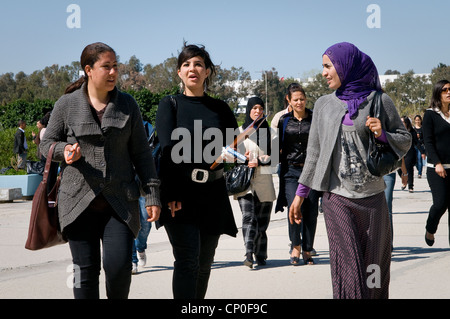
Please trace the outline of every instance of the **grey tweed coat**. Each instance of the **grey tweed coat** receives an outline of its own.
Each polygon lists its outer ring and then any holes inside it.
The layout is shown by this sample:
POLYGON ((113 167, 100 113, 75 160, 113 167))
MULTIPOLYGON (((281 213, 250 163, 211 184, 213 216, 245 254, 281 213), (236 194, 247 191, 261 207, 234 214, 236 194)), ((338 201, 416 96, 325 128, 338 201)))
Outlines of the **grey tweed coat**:
MULTIPOLYGON (((339 99, 334 91, 334 93, 320 97, 316 102, 314 106, 314 115, 312 121, 308 142, 307 155, 302 173, 298 182, 318 191, 329 191, 330 179, 332 167, 332 156, 334 148, 340 134, 342 120, 346 113, 347 104, 339 99)), ((404 126, 392 100, 387 94, 382 95, 383 110, 380 115, 381 124, 389 144, 400 159, 406 154, 410 147, 411 143, 411 136, 404 126)), ((358 115, 353 121, 357 132, 366 149, 368 149, 369 139, 369 128, 365 126, 366 121, 375 92, 372 92, 362 104, 359 109, 358 115)))
POLYGON ((72 223, 87 207, 98 194, 102 193, 118 215, 125 221, 135 236, 140 228, 138 199, 141 191, 145 194, 146 205, 154 205, 161 206, 159 192, 159 184, 151 152, 147 140, 139 107, 131 96, 115 89, 111 93, 111 98, 103 116, 101 127, 96 121, 91 111, 86 91, 86 83, 81 88, 69 94, 64 95, 57 101, 53 110, 43 139, 40 145, 43 154, 47 154, 53 142, 57 142, 52 160, 60 162, 63 171, 58 198, 58 209, 61 229, 72 223), (73 144, 77 142, 80 146, 82 155, 81 159, 69 165, 64 162, 64 147, 68 144, 73 144), (141 190, 135 178, 137 173, 141 183, 141 190))

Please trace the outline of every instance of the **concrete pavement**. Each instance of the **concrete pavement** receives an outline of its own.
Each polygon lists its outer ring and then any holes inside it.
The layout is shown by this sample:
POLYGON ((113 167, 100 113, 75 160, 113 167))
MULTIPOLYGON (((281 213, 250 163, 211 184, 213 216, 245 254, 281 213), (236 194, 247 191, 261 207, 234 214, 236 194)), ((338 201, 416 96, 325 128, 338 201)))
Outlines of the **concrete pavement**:
MULTIPOLYGON (((315 257, 316 264, 312 266, 293 266, 289 264, 287 221, 285 213, 273 214, 268 231, 269 246, 267 266, 252 270, 243 265, 244 253, 242 234, 240 228, 237 239, 222 235, 216 254, 207 295, 208 299, 332 299, 327 236, 324 223, 323 214, 319 214, 314 247, 319 255, 315 257)), ((415 193, 400 190, 401 180, 397 178, 394 193, 394 248, 391 267, 390 299, 450 299, 450 255, 447 212, 442 218, 433 247, 428 247, 424 240, 426 218, 431 204, 431 195, 425 176, 421 179, 415 178, 415 193)), ((27 234, 31 201, 18 201, 0 204, 0 299, 73 299, 71 287, 71 258, 68 244, 35 252, 24 249, 27 234)), ((154 226, 148 239, 147 266, 140 267, 138 275, 133 275, 129 299, 172 299, 171 285, 173 268, 173 258, 170 246, 164 228, 157 230, 154 226)), ((237 201, 232 200, 236 221, 241 227, 241 214, 237 201)), ((102 272, 100 285, 102 298, 106 298, 102 272)), ((278 179, 274 175, 274 180, 277 185, 278 179)))

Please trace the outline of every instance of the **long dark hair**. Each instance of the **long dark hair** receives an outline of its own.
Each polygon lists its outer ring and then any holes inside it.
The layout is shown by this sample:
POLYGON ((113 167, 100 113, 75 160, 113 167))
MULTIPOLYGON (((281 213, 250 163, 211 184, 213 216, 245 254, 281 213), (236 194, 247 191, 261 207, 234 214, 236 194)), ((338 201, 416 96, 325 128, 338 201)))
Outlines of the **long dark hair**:
MULTIPOLYGON (((82 70, 85 71, 86 66, 93 67, 95 63, 99 60, 101 54, 107 52, 111 52, 116 54, 114 50, 109 46, 105 44, 100 42, 96 42, 88 45, 83 50, 80 58, 80 62, 82 70)), ((88 81, 88 77, 85 73, 85 75, 75 82, 70 84, 65 90, 65 94, 73 92, 80 88, 84 83, 88 81)))
POLYGON ((284 101, 284 104, 285 108, 289 105, 288 98, 289 100, 292 98, 292 94, 295 92, 301 92, 306 98, 306 94, 303 88, 300 84, 293 82, 295 83, 292 83, 287 87, 286 94, 284 101))
POLYGON ((430 107, 434 110, 436 111, 441 110, 442 106, 441 97, 442 89, 445 85, 450 83, 448 80, 444 79, 437 82, 434 86, 431 99, 430 107))
POLYGON ((205 67, 210 70, 210 74, 205 80, 205 90, 206 92, 211 80, 211 79, 216 72, 216 68, 212 61, 208 52, 206 51, 204 46, 200 45, 201 46, 193 45, 187 45, 185 41, 182 50, 178 57, 177 66, 178 71, 184 62, 194 57, 200 56, 205 62, 205 67))
POLYGON ((402 117, 404 124, 405 122, 405 126, 408 132, 411 132, 412 130, 412 124, 410 118, 408 116, 404 116, 402 117))

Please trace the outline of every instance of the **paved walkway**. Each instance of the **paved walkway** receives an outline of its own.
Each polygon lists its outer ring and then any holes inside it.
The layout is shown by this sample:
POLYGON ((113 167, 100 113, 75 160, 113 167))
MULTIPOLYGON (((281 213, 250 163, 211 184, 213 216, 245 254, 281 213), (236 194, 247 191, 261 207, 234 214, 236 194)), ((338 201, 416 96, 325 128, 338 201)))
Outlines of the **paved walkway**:
MULTIPOLYGON (((329 263, 328 244, 323 217, 320 213, 314 247, 319 255, 315 258, 316 266, 293 266, 289 264, 287 222, 285 213, 272 214, 272 220, 268 230, 269 246, 269 258, 265 267, 252 270, 242 264, 244 257, 244 248, 241 230, 236 238, 221 236, 206 298, 210 299, 332 299, 329 263)), ((415 193, 400 190, 401 183, 398 177, 394 193, 394 248, 391 269, 390 299, 446 299, 450 298, 450 256, 448 228, 448 212, 444 215, 437 233, 435 245, 431 248, 426 245, 424 240, 425 226, 428 210, 431 204, 431 196, 425 176, 421 179, 415 179, 415 193)), ((73 299, 72 291, 68 286, 71 280, 71 258, 68 244, 34 252, 26 250, 24 246, 27 234, 31 201, 16 201, 12 203, 0 204, 0 299, 73 299)), ((173 258, 170 245, 164 230, 153 228, 149 236, 148 263, 138 274, 133 276, 130 295, 130 299, 172 299, 171 282, 173 267, 173 258)), ((232 201, 237 224, 241 227, 241 213, 236 201, 232 201)), ((105 298, 103 274, 101 280, 101 297, 105 298)))

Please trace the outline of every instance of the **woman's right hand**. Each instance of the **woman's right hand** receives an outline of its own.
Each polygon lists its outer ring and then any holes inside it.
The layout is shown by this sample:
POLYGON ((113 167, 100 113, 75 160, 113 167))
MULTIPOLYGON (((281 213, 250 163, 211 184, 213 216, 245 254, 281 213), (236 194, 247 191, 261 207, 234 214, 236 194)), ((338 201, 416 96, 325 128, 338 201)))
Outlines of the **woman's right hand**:
POLYGON ((175 217, 175 212, 179 210, 181 210, 182 206, 181 202, 173 201, 168 203, 169 209, 171 212, 171 216, 174 217, 175 217))
POLYGON ((70 144, 66 145, 64 149, 64 154, 65 162, 70 165, 81 158, 81 150, 78 143, 76 143, 72 145, 70 144))
POLYGON ((440 177, 445 178, 447 176, 446 171, 442 164, 440 163, 435 165, 435 171, 440 177))
POLYGON ((297 195, 296 195, 290 207, 289 208, 289 220, 291 224, 300 224, 302 220, 301 206, 304 200, 304 198, 297 195))

